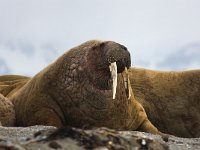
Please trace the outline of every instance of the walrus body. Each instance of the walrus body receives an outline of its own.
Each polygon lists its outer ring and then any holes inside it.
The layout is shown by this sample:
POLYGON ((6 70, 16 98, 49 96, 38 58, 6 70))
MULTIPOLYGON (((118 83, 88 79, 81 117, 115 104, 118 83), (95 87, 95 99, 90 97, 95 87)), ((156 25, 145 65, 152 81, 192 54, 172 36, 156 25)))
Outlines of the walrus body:
POLYGON ((175 72, 175 71, 166 72, 149 70, 140 68, 132 68, 128 70, 131 84, 136 100, 139 101, 144 108, 150 121, 161 131, 167 133, 182 137, 200 137, 200 70, 186 71, 175 72))
MULTIPOLYGON (((143 108, 134 98, 133 92, 131 98, 127 94, 127 88, 125 85, 124 76, 126 76, 125 69, 130 67, 130 54, 124 46, 110 41, 90 41, 70 50, 59 58, 53 63, 32 78, 26 78, 17 76, 10 77, 11 83, 8 83, 9 79, 5 79, 6 76, 0 78, 0 93, 11 100, 15 107, 16 119, 15 126, 26 126, 42 124, 43 125, 51 125, 59 127, 66 125, 78 127, 89 126, 94 127, 104 126, 116 129, 129 130, 134 130, 138 129, 147 132, 161 134, 151 123, 148 119, 143 108), (114 93, 112 88, 113 82, 109 68, 111 64, 115 64, 117 68, 117 81, 116 96, 114 93)), ((131 89, 130 85, 127 86, 131 89)))
POLYGON ((15 120, 15 112, 14 107, 10 100, 7 99, 7 98, 0 94, 0 126, 12 126, 14 124, 15 120))

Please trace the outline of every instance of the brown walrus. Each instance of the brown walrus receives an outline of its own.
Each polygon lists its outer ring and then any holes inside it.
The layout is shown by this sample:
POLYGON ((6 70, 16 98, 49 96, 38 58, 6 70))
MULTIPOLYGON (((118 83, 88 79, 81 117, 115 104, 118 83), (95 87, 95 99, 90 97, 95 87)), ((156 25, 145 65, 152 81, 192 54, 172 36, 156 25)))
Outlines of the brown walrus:
POLYGON ((182 137, 200 137, 200 70, 182 71, 171 71, 167 72, 163 71, 156 71, 139 68, 130 68, 129 71, 130 80, 131 84, 136 100, 140 102, 144 108, 150 121, 162 132, 168 133, 174 135, 182 137))
POLYGON ((15 126, 46 125, 52 125, 58 127, 69 125, 77 127, 89 126, 94 127, 106 126, 106 127, 123 130, 139 130, 162 135, 151 123, 148 119, 143 108, 134 98, 131 88, 126 70, 130 67, 131 61, 130 55, 126 47, 111 41, 89 41, 77 47, 71 49, 46 68, 32 78, 21 77, 17 76, 4 76, 0 77, 0 93, 9 98, 15 106, 16 120, 15 126))
POLYGON ((9 100, 1 94, 0 95, 0 126, 12 126, 14 124, 15 120, 15 112, 14 107, 10 100, 9 100))

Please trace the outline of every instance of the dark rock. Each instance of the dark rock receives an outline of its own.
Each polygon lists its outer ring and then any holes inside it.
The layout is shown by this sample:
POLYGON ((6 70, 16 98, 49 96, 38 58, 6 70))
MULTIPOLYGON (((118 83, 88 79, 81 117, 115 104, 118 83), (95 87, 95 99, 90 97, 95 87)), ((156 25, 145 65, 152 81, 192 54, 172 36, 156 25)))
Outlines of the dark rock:
POLYGON ((49 148, 50 147, 54 149, 57 149, 62 148, 57 142, 53 141, 52 140, 49 144, 49 148))

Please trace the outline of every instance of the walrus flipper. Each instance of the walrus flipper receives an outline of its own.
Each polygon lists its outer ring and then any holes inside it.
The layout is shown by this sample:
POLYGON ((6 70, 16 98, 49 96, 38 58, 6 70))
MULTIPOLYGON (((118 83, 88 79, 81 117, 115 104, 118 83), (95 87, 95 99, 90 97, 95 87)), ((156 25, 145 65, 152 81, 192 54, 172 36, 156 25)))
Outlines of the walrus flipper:
POLYGON ((148 118, 146 118, 142 123, 140 127, 137 129, 140 131, 146 132, 154 134, 160 134, 161 132, 150 122, 148 118))
POLYGON ((148 117, 142 105, 136 100, 134 100, 135 104, 134 102, 134 108, 137 108, 138 112, 139 123, 137 124, 140 124, 138 128, 137 129, 138 131, 147 132, 152 134, 156 134, 160 135, 164 137, 168 137, 171 136, 171 135, 160 132, 157 128, 157 127, 154 126, 148 118, 148 117))

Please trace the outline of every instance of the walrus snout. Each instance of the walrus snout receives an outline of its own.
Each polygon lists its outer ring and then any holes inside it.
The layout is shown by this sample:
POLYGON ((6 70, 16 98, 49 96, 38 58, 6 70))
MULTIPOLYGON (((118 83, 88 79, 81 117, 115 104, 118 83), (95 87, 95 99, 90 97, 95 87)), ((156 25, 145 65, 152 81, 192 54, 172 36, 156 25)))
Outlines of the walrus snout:
MULTIPOLYGON (((113 99, 117 98, 116 97, 116 91, 118 82, 117 79, 117 74, 124 72, 125 71, 126 73, 128 68, 129 70, 131 63, 131 61, 130 54, 128 50, 125 46, 122 45, 114 42, 109 41, 107 42, 106 42, 104 46, 104 50, 107 50, 106 56, 107 58, 108 64, 109 62, 109 67, 111 75, 112 81, 113 99)), ((128 79, 126 75, 124 78, 124 86, 126 91, 128 88, 127 82, 126 82, 128 79)), ((127 98, 130 98, 129 93, 127 93, 127 98)))
POLYGON ((117 66, 117 73, 121 73, 125 70, 125 66, 128 70, 130 68, 131 64, 131 59, 130 54, 127 48, 124 46, 120 44, 110 41, 109 41, 105 43, 104 47, 107 51, 106 56, 107 56, 107 60, 109 64, 112 63, 116 62, 117 66))
POLYGON ((116 60, 117 65, 117 69, 118 67, 117 72, 118 73, 122 73, 125 69, 125 68, 129 69, 130 67, 130 62, 125 58, 117 61, 116 60))
MULTIPOLYGON (((124 46, 118 43, 111 41, 106 41, 99 43, 94 46, 89 51, 87 57, 87 62, 89 67, 87 67, 88 71, 88 75, 89 79, 94 86, 95 87, 100 90, 108 90, 112 89, 113 93, 113 97, 111 98, 115 99, 116 97, 117 90, 117 86, 119 86, 118 79, 118 75, 125 71, 125 69, 129 69, 131 64, 131 59, 130 54, 127 48, 124 46)), ((123 88, 128 88, 127 83, 128 82, 124 82, 124 86, 120 85, 123 88)), ((127 81, 129 79, 124 78, 124 81, 127 81)))

